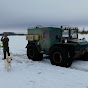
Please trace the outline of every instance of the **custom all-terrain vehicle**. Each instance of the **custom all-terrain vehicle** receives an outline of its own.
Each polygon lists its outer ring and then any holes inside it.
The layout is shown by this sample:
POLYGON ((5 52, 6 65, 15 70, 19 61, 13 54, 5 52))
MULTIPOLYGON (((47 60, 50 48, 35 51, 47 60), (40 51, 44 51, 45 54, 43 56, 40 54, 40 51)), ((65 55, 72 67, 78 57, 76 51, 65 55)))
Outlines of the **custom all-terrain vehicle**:
POLYGON ((51 64, 59 66, 67 67, 71 66, 72 63, 74 59, 81 59, 88 60, 88 42, 83 39, 78 39, 78 28, 74 27, 61 27, 63 26, 59 27, 43 27, 39 26, 34 28, 29 28, 28 31, 28 35, 26 36, 26 40, 28 40, 28 43, 26 47, 27 49, 27 54, 28 58, 33 60, 34 61, 39 61, 43 59, 43 54, 49 55, 51 63, 51 64))

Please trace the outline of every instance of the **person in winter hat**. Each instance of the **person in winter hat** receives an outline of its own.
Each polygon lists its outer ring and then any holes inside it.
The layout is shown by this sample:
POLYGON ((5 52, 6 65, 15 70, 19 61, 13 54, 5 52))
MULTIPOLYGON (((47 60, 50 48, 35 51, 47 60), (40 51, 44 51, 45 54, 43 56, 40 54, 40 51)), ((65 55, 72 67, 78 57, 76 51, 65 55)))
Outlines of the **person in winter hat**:
POLYGON ((9 57, 10 56, 9 49, 9 44, 8 46, 9 41, 9 37, 8 39, 7 34, 4 34, 4 36, 2 36, 1 40, 3 44, 3 50, 4 56, 3 60, 6 59, 6 54, 7 52, 9 57))

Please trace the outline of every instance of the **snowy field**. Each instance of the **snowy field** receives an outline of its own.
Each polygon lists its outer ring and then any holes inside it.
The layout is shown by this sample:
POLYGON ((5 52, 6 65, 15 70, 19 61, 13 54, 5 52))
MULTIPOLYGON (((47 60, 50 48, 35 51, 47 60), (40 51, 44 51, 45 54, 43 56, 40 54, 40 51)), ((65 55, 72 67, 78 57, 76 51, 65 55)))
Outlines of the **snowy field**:
MULTIPOLYGON (((57 66, 51 65, 50 60, 44 58, 43 61, 38 61, 34 62, 34 61, 28 59, 26 55, 26 48, 25 48, 27 43, 26 38, 25 36, 9 36, 10 41, 9 43, 11 55, 13 57, 12 64, 12 70, 9 72, 8 73, 5 69, 4 62, 2 59, 3 57, 3 51, 1 47, 0 50, 0 88, 88 88, 88 61, 84 61, 78 60, 73 62, 72 66, 68 68, 65 68, 57 66)), ((79 38, 81 38, 85 37, 88 42, 88 35, 79 35, 79 38)))

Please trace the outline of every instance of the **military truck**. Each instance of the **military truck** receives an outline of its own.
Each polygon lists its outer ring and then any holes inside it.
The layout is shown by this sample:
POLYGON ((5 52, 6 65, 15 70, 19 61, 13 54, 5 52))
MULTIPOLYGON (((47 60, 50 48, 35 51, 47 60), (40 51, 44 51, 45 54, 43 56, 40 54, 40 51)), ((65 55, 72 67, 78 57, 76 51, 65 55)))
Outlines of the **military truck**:
POLYGON ((78 28, 74 27, 62 27, 64 26, 58 27, 46 27, 38 26, 34 28, 28 28, 28 35, 26 36, 26 40, 28 40, 28 43, 26 47, 27 49, 27 54, 28 58, 33 60, 34 61, 39 61, 43 59, 43 54, 49 55, 52 66, 53 65, 65 67, 70 67, 74 59, 81 59, 88 60, 88 42, 83 39, 78 39, 78 28))

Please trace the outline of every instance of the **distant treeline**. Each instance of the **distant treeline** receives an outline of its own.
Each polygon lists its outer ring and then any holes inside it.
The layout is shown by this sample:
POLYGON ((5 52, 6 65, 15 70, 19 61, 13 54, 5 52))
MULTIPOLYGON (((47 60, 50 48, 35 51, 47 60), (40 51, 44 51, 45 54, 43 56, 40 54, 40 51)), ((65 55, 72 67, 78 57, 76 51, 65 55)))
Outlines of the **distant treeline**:
MULTIPOLYGON (((26 36, 28 34, 16 34, 14 35, 7 35, 10 36, 26 36)), ((0 36, 2 36, 1 34, 0 36)))
POLYGON ((1 36, 5 34, 8 34, 6 35, 11 36, 22 35, 23 36, 28 34, 19 33, 19 34, 12 32, 2 32, 4 33, 0 33, 0 37, 1 36))
POLYGON ((78 31, 78 33, 83 34, 88 34, 88 31, 84 30, 80 31, 78 31))
POLYGON ((26 34, 15 34, 18 35, 28 35, 26 34))

